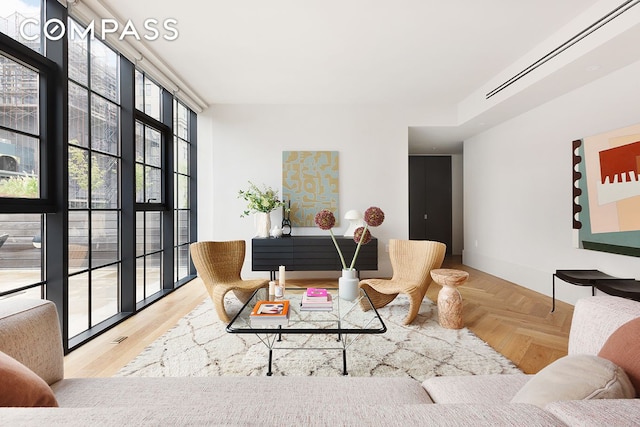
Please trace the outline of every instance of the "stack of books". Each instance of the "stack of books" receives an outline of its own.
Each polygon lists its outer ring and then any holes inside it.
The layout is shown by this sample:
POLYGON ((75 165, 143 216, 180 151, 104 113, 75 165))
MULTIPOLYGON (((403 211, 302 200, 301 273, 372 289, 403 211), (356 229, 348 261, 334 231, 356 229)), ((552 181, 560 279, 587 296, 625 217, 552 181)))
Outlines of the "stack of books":
POLYGON ((275 301, 271 301, 261 300, 256 303, 250 315, 250 319, 251 327, 276 326, 283 326, 288 324, 289 318, 289 300, 275 301))
POLYGON ((331 311, 333 307, 331 294, 325 289, 317 288, 308 288, 304 294, 301 301, 301 305, 300 309, 303 311, 331 311))

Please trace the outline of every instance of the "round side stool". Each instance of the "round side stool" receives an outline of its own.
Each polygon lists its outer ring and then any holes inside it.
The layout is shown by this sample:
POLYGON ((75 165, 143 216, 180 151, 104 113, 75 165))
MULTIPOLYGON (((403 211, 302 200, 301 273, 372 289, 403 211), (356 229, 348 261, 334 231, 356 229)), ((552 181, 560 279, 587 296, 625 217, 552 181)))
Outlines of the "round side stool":
POLYGON ((435 269, 431 271, 431 276, 435 282, 443 287, 439 292, 437 300, 439 322, 442 327, 449 329, 460 329, 464 327, 463 317, 462 316, 463 306, 462 297, 457 287, 463 285, 467 280, 469 275, 468 272, 451 269, 435 269))

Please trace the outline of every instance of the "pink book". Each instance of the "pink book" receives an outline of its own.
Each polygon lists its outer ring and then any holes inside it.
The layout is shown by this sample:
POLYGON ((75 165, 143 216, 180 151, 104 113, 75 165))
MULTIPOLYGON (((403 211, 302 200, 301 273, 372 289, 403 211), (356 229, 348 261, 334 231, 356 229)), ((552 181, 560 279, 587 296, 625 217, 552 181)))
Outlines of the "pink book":
POLYGON ((326 298, 327 296, 327 291, 326 289, 316 288, 307 288, 307 296, 310 297, 319 297, 326 298))
POLYGON ((326 299, 327 297, 327 290, 322 288, 308 288, 306 292, 306 296, 310 298, 315 298, 326 299))

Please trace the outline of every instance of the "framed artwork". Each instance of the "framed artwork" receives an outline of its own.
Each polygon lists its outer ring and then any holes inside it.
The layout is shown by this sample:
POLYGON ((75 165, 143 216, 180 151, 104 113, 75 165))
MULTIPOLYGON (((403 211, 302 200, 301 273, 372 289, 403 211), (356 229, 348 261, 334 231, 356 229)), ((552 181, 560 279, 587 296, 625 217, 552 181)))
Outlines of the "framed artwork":
MULTIPOLYGON (((283 188, 282 192, 286 207, 291 207, 290 216, 291 226, 315 226, 314 219, 317 212, 323 209, 328 209, 337 214, 338 210, 339 168, 338 151, 283 151, 283 188)), ((339 216, 335 215, 337 221, 339 216)))
POLYGON ((640 124, 584 138, 574 142, 574 228, 579 229, 579 243, 582 248, 640 257, 640 124))

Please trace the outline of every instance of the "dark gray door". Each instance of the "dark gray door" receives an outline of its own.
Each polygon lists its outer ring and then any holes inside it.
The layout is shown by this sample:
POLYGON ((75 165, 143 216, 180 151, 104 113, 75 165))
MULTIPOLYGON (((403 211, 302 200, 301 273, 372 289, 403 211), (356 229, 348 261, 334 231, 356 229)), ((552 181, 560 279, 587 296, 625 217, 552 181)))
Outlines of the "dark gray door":
POLYGON ((433 240, 447 244, 447 254, 451 254, 452 238, 452 179, 451 156, 409 156, 409 238, 413 240, 433 240))

